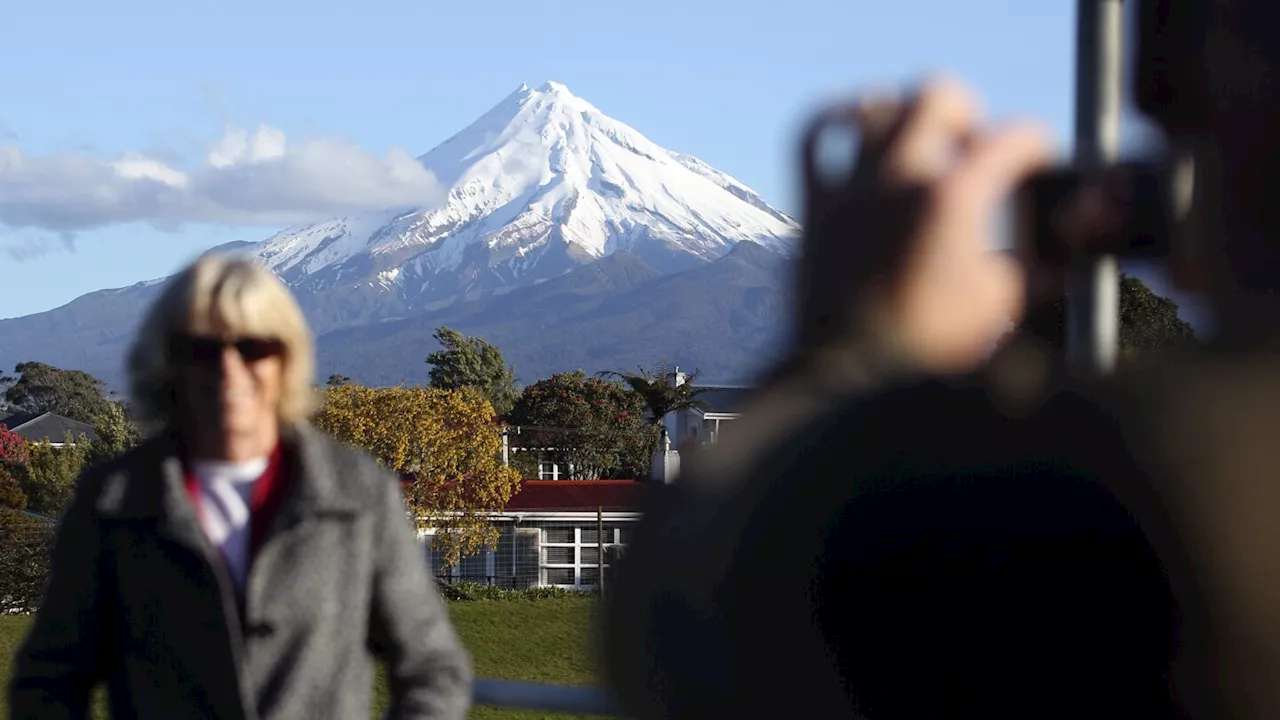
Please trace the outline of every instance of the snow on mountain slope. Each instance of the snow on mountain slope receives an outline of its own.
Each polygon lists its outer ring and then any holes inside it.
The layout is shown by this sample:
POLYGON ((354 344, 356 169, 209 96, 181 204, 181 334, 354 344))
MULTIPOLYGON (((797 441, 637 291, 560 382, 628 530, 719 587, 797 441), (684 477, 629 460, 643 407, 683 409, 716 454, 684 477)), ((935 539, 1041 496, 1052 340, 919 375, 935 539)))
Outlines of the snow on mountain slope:
POLYGON ((795 220, 769 206, 746 186, 693 157, 665 150, 625 124, 612 119, 558 83, 549 82, 534 90, 524 85, 463 130, 419 159, 447 189, 446 201, 437 207, 393 209, 288 229, 261 243, 253 254, 296 288, 316 291, 361 287, 402 294, 409 305, 479 289, 541 280, 619 250, 705 261, 719 257, 740 241, 751 240, 782 253, 791 253, 799 228, 795 220))

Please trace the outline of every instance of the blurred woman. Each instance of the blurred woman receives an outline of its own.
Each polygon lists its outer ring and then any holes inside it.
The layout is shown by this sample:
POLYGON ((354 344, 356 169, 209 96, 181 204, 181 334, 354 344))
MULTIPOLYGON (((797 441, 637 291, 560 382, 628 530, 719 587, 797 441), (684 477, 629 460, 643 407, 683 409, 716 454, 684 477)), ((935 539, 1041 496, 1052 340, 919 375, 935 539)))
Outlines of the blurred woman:
POLYGON ((114 718, 369 718, 373 653, 388 664, 392 718, 464 718, 470 703, 470 663, 428 574, 395 477, 374 460, 315 431, 306 422, 313 405, 313 344, 302 313, 284 284, 249 260, 209 254, 175 277, 149 312, 129 357, 131 399, 160 432, 121 459, 86 472, 59 530, 47 596, 17 659, 10 694, 11 718, 84 718, 92 687, 105 680, 114 718))

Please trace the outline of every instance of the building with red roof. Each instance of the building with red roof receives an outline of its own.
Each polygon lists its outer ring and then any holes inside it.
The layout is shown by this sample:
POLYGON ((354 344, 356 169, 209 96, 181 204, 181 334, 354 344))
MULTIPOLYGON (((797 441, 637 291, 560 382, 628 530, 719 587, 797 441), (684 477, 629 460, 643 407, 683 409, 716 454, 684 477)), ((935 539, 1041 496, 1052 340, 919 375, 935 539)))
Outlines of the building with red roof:
POLYGON ((630 540, 634 524, 640 520, 642 502, 651 484, 628 480, 524 480, 502 512, 494 513, 492 521, 500 527, 497 547, 466 558, 453 568, 446 568, 429 548, 429 561, 436 572, 447 579, 476 582, 516 589, 543 587, 590 590, 597 589, 602 570, 607 584, 611 559, 619 557, 630 540))

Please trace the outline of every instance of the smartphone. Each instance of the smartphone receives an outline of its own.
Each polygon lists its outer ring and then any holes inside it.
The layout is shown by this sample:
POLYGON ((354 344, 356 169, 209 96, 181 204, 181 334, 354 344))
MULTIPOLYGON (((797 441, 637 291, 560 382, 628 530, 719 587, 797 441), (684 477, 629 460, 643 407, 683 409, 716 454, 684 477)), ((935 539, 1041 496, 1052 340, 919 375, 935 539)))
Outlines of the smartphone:
POLYGON ((1040 261, 1053 266, 1060 266, 1103 255, 1135 259, 1164 259, 1172 250, 1171 170, 1163 164, 1152 162, 1127 162, 1087 171, 1070 166, 1048 170, 1023 183, 1014 194, 1014 218, 1018 247, 1031 250, 1040 261))

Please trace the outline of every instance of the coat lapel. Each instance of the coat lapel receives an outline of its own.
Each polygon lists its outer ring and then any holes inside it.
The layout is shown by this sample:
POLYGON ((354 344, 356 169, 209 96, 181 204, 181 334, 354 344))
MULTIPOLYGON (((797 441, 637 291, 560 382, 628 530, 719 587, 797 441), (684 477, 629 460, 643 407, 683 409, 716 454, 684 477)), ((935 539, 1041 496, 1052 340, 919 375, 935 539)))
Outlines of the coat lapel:
POLYGON ((292 586, 291 573, 295 572, 299 553, 324 555, 327 551, 324 543, 315 541, 324 525, 331 522, 348 522, 358 514, 360 508, 342 489, 330 443, 315 430, 303 425, 287 427, 281 434, 290 457, 287 495, 251 563, 245 586, 245 615, 248 626, 271 625, 274 621, 262 614, 287 595, 292 586))
POLYGON ((282 440, 292 452, 292 462, 290 468, 292 488, 277 517, 274 521, 266 543, 273 537, 307 521, 332 515, 352 515, 359 509, 342 490, 335 468, 336 461, 329 444, 316 430, 304 425, 288 426, 282 433, 282 440))

